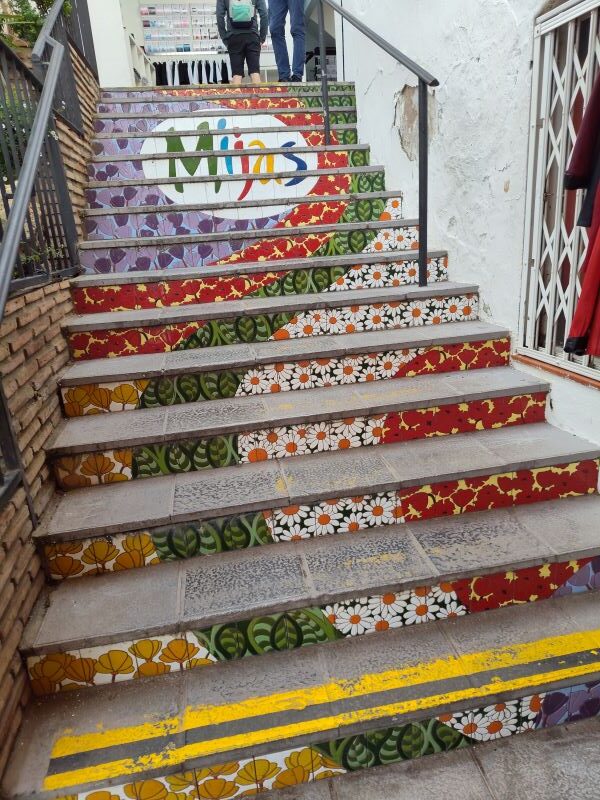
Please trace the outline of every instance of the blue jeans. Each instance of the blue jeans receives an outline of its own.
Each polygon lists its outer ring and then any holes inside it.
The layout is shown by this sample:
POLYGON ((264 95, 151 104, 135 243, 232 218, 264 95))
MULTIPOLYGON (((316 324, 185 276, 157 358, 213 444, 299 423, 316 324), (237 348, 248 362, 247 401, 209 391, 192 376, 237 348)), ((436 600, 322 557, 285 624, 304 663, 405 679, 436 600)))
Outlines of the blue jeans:
POLYGON ((292 75, 302 78, 304 74, 305 56, 305 37, 304 0, 269 0, 269 24, 276 62, 280 80, 287 80, 292 75), (290 15, 291 34, 293 38, 293 61, 291 71, 285 36, 285 24, 288 11, 290 15))

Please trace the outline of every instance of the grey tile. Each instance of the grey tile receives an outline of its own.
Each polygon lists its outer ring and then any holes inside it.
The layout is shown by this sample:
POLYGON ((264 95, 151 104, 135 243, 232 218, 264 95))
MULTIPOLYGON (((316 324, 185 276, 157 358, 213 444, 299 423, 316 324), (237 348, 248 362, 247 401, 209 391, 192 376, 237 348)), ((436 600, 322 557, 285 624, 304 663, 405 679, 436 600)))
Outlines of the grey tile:
POLYGON ((172 513, 175 484, 175 477, 161 477, 154 479, 114 484, 103 487, 94 487, 68 493, 60 499, 57 509, 48 526, 48 535, 69 538, 69 534, 84 533, 95 535, 125 531, 133 531, 169 522, 172 513))
MULTIPOLYGON (((185 688, 185 702, 187 706, 208 706, 235 703, 254 698, 267 697, 322 685, 327 681, 327 673, 319 651, 329 648, 310 647, 288 652, 272 653, 263 657, 254 657, 220 664, 214 669, 191 671, 184 674, 185 688)), ((258 716, 254 724, 258 728, 264 722, 258 716)), ((277 699, 273 697, 273 709, 277 699)), ((321 712, 329 713, 320 706, 321 712)), ((314 714, 320 713, 316 708, 314 714)))
POLYGON ((339 453, 305 456, 283 460, 281 467, 292 503, 298 502, 307 503, 321 499, 328 499, 375 493, 379 491, 392 490, 398 482, 380 454, 373 449, 362 448, 339 453))
POLYGON ((399 525, 388 528, 381 528, 350 536, 343 536, 335 540, 307 542, 303 552, 308 569, 320 603, 329 602, 334 596, 338 599, 380 594, 391 588, 430 582, 434 575, 431 564, 423 557, 405 526, 399 525))
POLYGON ((525 531, 513 509, 503 509, 496 511, 482 512, 430 520, 409 526, 413 534, 440 574, 448 579, 464 577, 479 569, 488 574, 496 569, 520 568, 543 562, 552 556, 552 550, 534 535, 525 531))
POLYGON ((598 649, 600 649, 600 635, 599 631, 600 609, 600 594, 597 592, 590 592, 581 594, 563 597, 555 601, 557 612, 564 617, 572 632, 579 632, 596 631, 596 636, 598 649))
POLYGON ((586 721, 538 732, 533 735, 519 736, 474 749, 473 754, 488 784, 493 787, 495 797, 502 800, 519 797, 540 800, 561 800, 574 792, 579 797, 591 800, 597 797, 600 780, 600 717, 586 721))
POLYGON ((575 461, 600 457, 600 447, 542 422, 539 424, 500 429, 495 431, 482 431, 477 433, 481 445, 501 459, 508 471, 512 469, 525 469, 535 466, 558 465, 575 461))
POLYGON ((445 375, 447 381, 454 391, 458 393, 467 393, 471 396, 486 397, 503 396, 508 390, 515 395, 541 391, 549 388, 549 384, 534 378, 530 375, 518 371, 509 367, 497 367, 477 370, 467 370, 456 373, 449 373, 445 375))
POLYGON ((249 365, 253 363, 255 356, 255 347, 248 345, 232 345, 210 348, 200 348, 188 350, 176 351, 166 354, 165 359, 165 371, 170 374, 179 374, 183 372, 206 371, 231 367, 237 364, 249 365))
POLYGON ((267 798, 270 796, 275 800, 278 798, 281 800, 332 800, 333 796, 331 793, 331 781, 319 780, 311 783, 284 790, 278 789, 264 796, 267 798))
POLYGON ((61 651, 110 643, 115 643, 176 630, 180 617, 179 564, 163 564, 160 569, 132 570, 95 579, 84 579, 63 582, 51 592, 43 621, 39 628, 35 642, 35 652, 55 652, 58 645, 61 651))
POLYGON ((158 376, 163 372, 165 361, 165 354, 150 354, 146 355, 135 355, 118 358, 110 358, 78 361, 73 363, 63 374, 59 380, 60 386, 70 386, 100 382, 120 382, 132 375, 135 379, 158 376))
POLYGON ((340 337, 319 336, 296 339, 284 340, 276 340, 255 344, 257 362, 264 364, 286 361, 294 361, 301 357, 305 359, 313 357, 318 358, 326 354, 331 357, 343 354, 344 349, 340 342, 340 337))
POLYGON ((441 482, 499 471, 504 471, 501 458, 492 454, 489 450, 481 445, 479 438, 484 432, 478 432, 474 434, 462 434, 453 436, 411 441, 393 445, 389 445, 382 449, 384 459, 395 476, 399 486, 414 486, 434 482, 441 482))
POLYGON ((166 412, 164 408, 148 409, 122 412, 114 414, 98 414, 70 419, 64 423, 55 439, 51 443, 50 448, 55 454, 80 453, 120 447, 124 445, 130 447, 145 443, 160 442, 164 439, 164 431, 166 412))
POLYGON ((267 548, 267 552, 261 552, 245 558, 236 553, 227 554, 219 559, 196 559, 194 563, 185 566, 184 602, 183 617, 186 627, 202 627, 227 621, 232 618, 246 620, 267 613, 277 613, 288 608, 290 603, 302 606, 310 606, 310 588, 304 575, 301 555, 288 549, 282 554, 272 551, 278 548, 267 548))
POLYGON ((517 507, 516 515, 527 534, 535 536, 547 543, 550 549, 565 561, 583 556, 587 553, 594 555, 600 552, 600 533, 599 529, 600 511, 600 497, 596 495, 586 497, 570 498, 548 503, 539 503, 532 506, 517 507))
POLYGON ((249 429, 253 429, 260 424, 266 426, 270 418, 264 400, 256 398, 234 399, 183 405, 169 408, 166 413, 166 435, 187 433, 202 436, 215 436, 220 434, 244 430, 246 425, 249 429))
POLYGON ((487 787, 469 751, 461 750, 374 769, 367 769, 353 775, 345 776, 331 781, 335 800, 432 800, 432 798, 444 798, 448 800, 507 800, 511 797, 529 797, 538 799, 537 795, 512 795, 492 796, 487 787))
POLYGON ((239 316, 243 313, 244 307, 244 301, 229 301, 221 303, 211 303, 195 304, 180 306, 169 306, 161 309, 160 318, 160 324, 173 323, 178 323, 190 321, 229 318, 239 316))
POLYGON ((229 513, 281 507, 288 503, 288 490, 277 463, 273 462, 262 463, 176 476, 176 480, 173 507, 173 521, 192 519, 196 517, 211 518, 225 515, 229 513))
POLYGON ((40 701, 33 701, 28 707, 7 771, 4 775, 2 787, 8 797, 29 800, 34 796, 40 797, 48 796, 41 790, 47 774, 52 749, 56 741, 64 735, 82 735, 96 732, 101 729, 126 727, 163 719, 175 718, 183 712, 184 686, 179 674, 171 676, 162 676, 161 681, 130 681, 98 689, 75 691, 45 698, 40 701))
POLYGON ((551 599, 522 605, 511 605, 495 610, 447 621, 444 625, 444 630, 455 645, 459 653, 472 653, 496 648, 507 647, 520 643, 537 641, 541 638, 564 635, 572 631, 573 624, 565 614, 563 600, 551 599))

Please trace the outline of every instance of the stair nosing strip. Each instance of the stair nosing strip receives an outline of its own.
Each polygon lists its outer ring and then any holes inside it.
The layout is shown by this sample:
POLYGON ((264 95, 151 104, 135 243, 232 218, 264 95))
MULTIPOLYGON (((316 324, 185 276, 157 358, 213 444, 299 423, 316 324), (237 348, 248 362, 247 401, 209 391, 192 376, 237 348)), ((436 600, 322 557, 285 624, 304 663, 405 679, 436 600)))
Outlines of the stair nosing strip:
MULTIPOLYGON (((349 338, 345 336, 314 337, 315 348, 320 344, 319 339, 326 339, 337 343, 326 348, 316 349, 312 352, 303 350, 286 356, 269 354, 268 349, 269 342, 261 343, 257 351, 256 345, 250 346, 252 355, 237 361, 227 361, 222 364, 209 363, 201 365, 169 365, 171 353, 142 355, 137 357, 145 360, 158 359, 161 363, 161 369, 134 370, 126 368, 131 359, 125 356, 76 362, 69 367, 60 377, 58 382, 61 387, 77 386, 95 381, 91 376, 69 378, 69 372, 81 369, 82 365, 92 365, 98 362, 107 363, 115 367, 114 372, 100 377, 97 381, 103 383, 121 382, 122 379, 140 379, 181 374, 209 372, 262 365, 290 360, 304 360, 326 357, 340 357, 366 352, 385 352, 395 349, 410 349, 462 342, 482 341, 482 337, 488 337, 492 340, 510 338, 510 329, 492 325, 488 331, 470 333, 466 331, 443 333, 449 325, 463 325, 474 326, 473 322, 448 323, 432 332, 438 335, 425 339, 415 339, 387 345, 357 344, 352 346, 338 340, 349 338), (122 370, 115 370, 120 363, 122 370)), ((178 355, 182 353, 191 351, 177 351, 178 355)), ((358 336, 369 336, 365 332, 358 336)), ((415 330, 408 329, 412 334, 415 330)))
MULTIPOLYGON (((262 229, 251 229, 244 231, 233 230, 201 234, 173 235, 150 237, 141 237, 125 239, 114 238, 103 240, 87 240, 79 243, 79 249, 84 251, 103 250, 117 248, 122 249, 157 246, 202 243, 225 240, 265 239, 307 235, 312 234, 319 235, 351 232, 357 230, 362 231, 366 230, 370 231, 393 230, 397 228, 418 227, 419 219, 399 219, 392 220, 322 224, 288 227, 274 227, 262 229)), ((403 253, 401 249, 396 253, 403 253)))
MULTIPOLYGON (((312 153, 361 152, 366 152, 370 151, 370 146, 361 143, 345 144, 341 143, 337 145, 322 145, 293 148, 287 147, 281 147, 263 148, 259 151, 255 148, 232 151, 217 150, 191 151, 185 151, 184 157, 210 158, 209 157, 225 158, 229 157, 252 156, 258 153, 262 156, 271 154, 304 153, 312 153)), ((174 153, 162 152, 164 153, 145 153, 95 156, 87 163, 94 164, 107 162, 112 163, 119 163, 131 161, 153 161, 174 159, 174 153)))
MULTIPOLYGON (((112 132, 94 131, 92 142, 99 141, 132 138, 134 139, 139 138, 143 139, 150 138, 164 138, 164 132, 154 130, 145 132, 139 131, 116 131, 112 132)), ((324 127, 319 125, 317 126, 285 126, 287 132, 316 132, 324 131, 324 127)), ((273 132, 273 127, 260 127, 256 127, 238 128, 234 129, 236 133, 244 134, 257 133, 266 133, 273 132)), ((335 123, 331 125, 331 132, 341 131, 357 130, 357 123, 351 123, 337 124, 335 123)), ((197 136, 198 130, 181 131, 176 132, 182 136, 197 136)), ((209 129, 205 133, 216 135, 223 132, 215 128, 209 129)))
MULTIPOLYGON (((417 261, 420 255, 415 251, 407 250, 405 251, 390 251, 378 253, 360 253, 356 255, 350 254, 332 257, 324 256, 299 259, 284 259, 276 261, 253 261, 229 264, 216 264, 195 268, 156 270, 145 272, 109 273, 90 273, 77 276, 71 280, 71 286, 105 285, 160 282, 164 281, 214 277, 231 277, 242 274, 251 274, 255 272, 284 272, 307 268, 363 265, 409 261, 417 261)), ((431 259, 448 257, 448 252, 441 250, 429 250, 427 257, 431 259)))
MULTIPOLYGON (((186 429, 167 432, 170 417, 182 413, 193 413, 194 408, 213 408, 220 403, 226 406, 229 401, 216 401, 207 407, 205 403, 192 403, 180 406, 133 410, 122 412, 115 418, 108 414, 71 418, 62 422, 46 449, 51 458, 114 449, 128 449, 149 445, 258 431, 266 428, 296 425, 302 423, 331 422, 348 417, 362 417, 403 412, 423 408, 452 406, 456 404, 550 392, 549 383, 507 366, 492 368, 506 373, 506 385, 491 388, 465 389, 451 392, 446 384, 448 377, 445 373, 425 377, 440 384, 441 395, 436 397, 403 399, 380 399, 360 404, 361 395, 369 392, 371 388, 369 384, 356 384, 346 388, 346 404, 335 409, 317 410, 308 413, 302 406, 308 395, 316 397, 323 396, 324 401, 334 395, 342 395, 341 387, 319 388, 289 393, 289 409, 277 413, 273 410, 268 419, 244 419, 241 415, 235 421, 214 425, 211 420, 186 429), (156 418, 157 432, 127 436, 121 433, 109 439, 108 433, 115 433, 114 428, 123 427, 130 418, 128 414, 156 418), (95 431, 86 443, 57 446, 55 442, 65 430, 92 427, 95 431), (102 424, 107 428, 101 441, 97 441, 99 434, 95 429, 102 424), (519 376, 528 377, 527 383, 519 382, 519 376), (300 409, 292 407, 299 402, 300 409)), ((420 377, 400 379, 411 384, 394 381, 393 386, 400 391, 408 385, 417 389, 420 377)), ((456 382, 473 380, 478 371, 466 371, 453 376, 456 382)), ((259 398, 268 413, 270 405, 276 405, 280 398, 267 395, 259 398)), ((240 414, 243 415, 243 407, 257 402, 255 397, 236 398, 241 404, 240 414)))
POLYGON ((284 298, 247 298, 237 301, 172 306, 142 310, 71 316, 61 322, 62 328, 70 332, 94 330, 115 330, 130 327, 148 327, 179 322, 183 324, 190 321, 219 319, 243 316, 252 316, 256 313, 277 313, 286 311, 299 312, 313 308, 338 308, 347 306, 399 302, 426 297, 445 297, 455 293, 468 294, 479 294, 478 285, 439 282, 423 287, 414 286, 402 287, 402 292, 396 287, 392 290, 372 290, 373 294, 366 297, 355 294, 365 289, 286 296, 287 303, 276 302, 284 298), (111 317, 104 321, 98 317, 111 317))
MULTIPOLYGON (((306 107, 243 108, 227 107, 199 109, 192 111, 176 111, 177 119, 193 119, 199 117, 213 117, 229 115, 234 116, 294 115, 305 116, 313 114, 322 114, 324 106, 306 107)), ((168 119, 173 116, 166 113, 136 112, 122 113, 116 111, 112 112, 98 112, 93 115, 93 120, 117 120, 168 119)), ((357 113, 357 105, 351 106, 334 106, 329 108, 330 113, 335 114, 357 113)), ((203 102, 196 100, 190 100, 187 102, 203 102)))
MULTIPOLYGON (((90 180, 87 185, 87 189, 112 188, 118 188, 126 186, 139 187, 146 186, 181 184, 213 183, 217 179, 227 182, 242 182, 252 180, 272 180, 280 178, 298 178, 298 170, 293 171, 269 172, 232 175, 202 176, 167 178, 122 179, 116 180, 98 181, 90 180)), ((354 175, 384 173, 386 169, 380 165, 369 165, 361 167, 325 167, 321 169, 302 171, 302 178, 321 177, 329 175, 354 175)))
POLYGON ((317 203, 340 202, 358 202, 362 200, 393 199, 402 199, 402 192, 390 190, 375 192, 360 192, 331 195, 308 195, 302 198, 294 197, 285 197, 280 199, 270 198, 254 200, 234 201, 227 201, 220 203, 178 204, 126 207, 120 209, 116 207, 108 209, 102 208, 87 208, 82 211, 83 218, 102 216, 116 216, 124 214, 128 215, 180 213, 188 211, 204 211, 212 209, 258 207, 264 207, 284 205, 302 206, 317 203))
MULTIPOLYGON (((283 587, 276 602, 255 603, 250 609, 231 610, 226 612, 213 612, 184 619, 181 612, 173 622, 158 625, 150 635, 198 629, 234 622, 243 622, 257 617, 351 600, 355 598, 405 590, 419 586, 459 581, 472 577, 530 568, 542 563, 558 563, 587 558, 593 553, 600 553, 600 543, 579 547, 557 553, 542 537, 538 535, 539 553, 512 559, 506 554, 490 565, 471 565, 467 568, 439 569, 424 550, 421 566, 430 569, 430 575, 406 576, 378 582, 363 580, 358 588, 349 589, 345 587, 311 592, 307 585, 305 595, 283 598, 285 591, 283 587)), ((115 634, 97 634, 90 640, 81 637, 61 642, 63 648, 89 647, 145 638, 149 628, 142 627, 135 629, 115 634)), ((409 523, 385 526, 375 533, 392 538, 404 533, 415 549, 419 552, 418 535, 421 523, 409 523)), ((217 554, 220 565, 233 561, 236 565, 261 560, 260 550, 248 549, 217 554)), ((198 556, 190 559, 162 564, 157 568, 170 570, 179 578, 194 570, 194 564, 206 564, 206 556, 198 556)), ((80 592, 81 581, 99 581, 105 583, 107 591, 115 590, 119 580, 125 584, 130 576, 126 572, 81 578, 76 580, 80 592)), ((40 655, 50 652, 55 642, 37 645, 26 636, 21 649, 24 655, 40 655)), ((278 558, 294 560, 299 551, 295 542, 279 543, 276 550, 278 558)), ((328 549, 333 543, 313 539, 304 543, 303 554, 313 549, 328 549)), ((56 587, 63 593, 78 592, 78 588, 67 581, 56 587)), ((30 636, 39 635, 39 628, 43 622, 42 618, 34 621, 30 636)), ((364 531, 356 535, 366 541, 374 531, 364 531)), ((450 516, 447 523, 459 527, 461 520, 450 516)), ((515 511, 511 508, 495 509, 493 513, 515 511)), ((564 503, 565 499, 543 503, 564 503)), ((145 579, 152 584, 152 576, 148 574, 145 579)), ((571 502, 576 502, 582 498, 571 498, 571 502)), ((491 512, 476 512, 483 515, 491 512)), ((154 567, 145 567, 152 572, 154 567)))
MULTIPOLYGON (((600 447, 568 434, 561 433, 576 441, 571 446, 551 455, 520 457, 515 460, 504 458, 500 464, 485 466, 468 466, 457 471, 408 478, 399 476, 386 460, 392 448, 406 449, 409 444, 427 450, 437 446, 439 439, 426 439, 415 442, 386 445, 388 453, 371 451, 390 471, 384 480, 374 481, 366 477, 364 483, 356 482, 355 486, 339 490, 326 488, 302 494, 291 492, 282 468, 289 465, 276 462, 262 462, 279 474, 286 492, 276 500, 272 497, 241 503, 224 504, 220 502, 217 508, 191 508, 177 512, 174 507, 161 518, 153 517, 150 522, 144 518, 133 521, 125 520, 102 524, 97 520, 85 527, 78 525, 76 530, 61 531, 53 530, 45 537, 52 541, 70 541, 79 539, 162 527, 171 524, 203 520, 235 514, 258 512, 276 507, 304 504, 315 504, 344 492, 354 496, 406 489, 431 483, 442 483, 463 478, 472 478, 598 459, 600 455, 600 447)), ((174 499, 177 486, 207 481, 207 474, 200 472, 176 476, 170 475, 157 478, 70 491, 60 502, 54 518, 58 516, 63 505, 77 502, 83 491, 102 502, 102 511, 111 496, 116 501, 119 490, 128 494, 142 492, 146 495, 155 484, 163 487, 174 499)), ((482 438, 486 433, 488 439, 499 435, 496 430, 455 434, 451 437, 443 437, 445 449, 462 447, 475 437, 482 438)), ((235 466, 211 470, 210 474, 221 480, 233 470, 238 475, 246 474, 248 480, 255 480, 254 473, 260 474, 265 468, 256 469, 256 465, 247 465, 241 468, 235 466)), ((356 452, 348 451, 295 457, 295 466, 311 459, 314 468, 317 460, 329 461, 333 458, 356 458, 356 452)), ((547 423, 534 423, 536 429, 551 432, 554 439, 558 430, 547 423)), ((532 424, 521 426, 520 434, 526 428, 531 430, 532 424)), ((499 429, 500 433, 508 429, 499 429)))

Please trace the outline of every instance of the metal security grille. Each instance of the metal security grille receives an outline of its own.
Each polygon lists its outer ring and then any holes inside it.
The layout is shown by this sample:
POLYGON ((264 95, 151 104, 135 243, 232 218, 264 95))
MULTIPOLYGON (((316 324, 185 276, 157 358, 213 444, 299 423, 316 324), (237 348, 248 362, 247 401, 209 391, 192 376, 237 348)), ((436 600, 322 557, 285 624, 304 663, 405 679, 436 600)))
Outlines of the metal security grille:
POLYGON ((550 364, 596 379, 600 378, 600 359, 580 358, 565 354, 563 348, 581 289, 581 270, 587 245, 587 232, 576 225, 582 201, 582 192, 564 192, 564 173, 571 155, 579 127, 600 63, 600 0, 574 0, 537 19, 535 30, 525 253, 522 328, 519 351, 550 364))

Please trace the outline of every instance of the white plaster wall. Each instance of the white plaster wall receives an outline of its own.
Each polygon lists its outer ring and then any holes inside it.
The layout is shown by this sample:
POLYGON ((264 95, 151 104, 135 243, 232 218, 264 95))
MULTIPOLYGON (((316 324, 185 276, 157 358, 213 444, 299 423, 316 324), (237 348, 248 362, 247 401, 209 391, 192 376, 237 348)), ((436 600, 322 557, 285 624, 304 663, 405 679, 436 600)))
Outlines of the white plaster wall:
POLYGON ((130 48, 123 21, 120 0, 88 0, 88 4, 99 73, 99 82, 102 87, 122 87, 134 84, 130 48))
MULTIPOLYGON (((481 285, 484 318, 509 326, 515 335, 518 327, 524 228, 534 18, 541 10, 542 0, 358 0, 343 0, 343 6, 440 79, 432 109, 437 123, 430 150, 430 246, 449 250, 451 278, 481 285)), ((410 161, 402 147, 396 120, 396 96, 406 84, 416 85, 416 79, 345 22, 343 59, 338 55, 339 69, 345 64, 345 79, 356 81, 360 139, 372 145, 372 162, 385 165, 388 189, 400 188, 405 194, 405 211, 408 216, 417 214, 418 160, 410 161)), ((553 383, 552 422, 600 442, 600 392, 544 373, 553 383)), ((341 25, 336 26, 338 49, 341 43, 341 25)))

